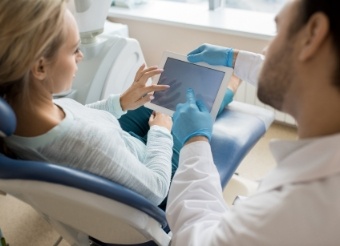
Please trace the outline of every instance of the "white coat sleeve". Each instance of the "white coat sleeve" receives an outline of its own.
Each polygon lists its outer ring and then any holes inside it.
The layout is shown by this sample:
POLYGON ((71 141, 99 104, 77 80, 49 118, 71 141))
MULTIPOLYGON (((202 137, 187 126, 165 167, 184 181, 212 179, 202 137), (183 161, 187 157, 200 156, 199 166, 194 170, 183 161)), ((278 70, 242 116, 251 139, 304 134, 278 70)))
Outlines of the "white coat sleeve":
POLYGON ((293 235, 295 229, 291 226, 286 226, 292 224, 292 216, 287 216, 286 210, 288 206, 281 201, 290 201, 285 194, 275 191, 251 197, 229 209, 224 201, 219 174, 213 161, 209 143, 203 142, 194 142, 183 147, 180 154, 179 166, 176 172, 171 185, 168 198, 166 212, 167 218, 172 234, 171 246, 219 246, 223 245, 234 246, 242 246, 251 245, 255 246, 274 245, 290 245, 289 235, 293 235))
POLYGON ((253 85, 253 86, 257 86, 258 79, 260 71, 262 67, 263 62, 265 58, 263 55, 246 51, 245 51, 240 50, 238 54, 237 58, 235 62, 234 73, 237 77, 253 85))
POLYGON ((204 240, 210 241, 203 235, 210 235, 214 232, 214 228, 217 226, 216 222, 221 218, 221 214, 228 210, 223 198, 219 174, 213 161, 210 146, 208 142, 201 141, 192 143, 183 147, 180 154, 179 165, 172 182, 168 198, 167 209, 167 218, 172 232, 174 236, 172 240, 172 245, 183 245, 183 242, 189 242, 185 245, 210 245, 209 243, 205 244, 204 240), (199 233, 202 236, 196 237, 194 234, 199 233))

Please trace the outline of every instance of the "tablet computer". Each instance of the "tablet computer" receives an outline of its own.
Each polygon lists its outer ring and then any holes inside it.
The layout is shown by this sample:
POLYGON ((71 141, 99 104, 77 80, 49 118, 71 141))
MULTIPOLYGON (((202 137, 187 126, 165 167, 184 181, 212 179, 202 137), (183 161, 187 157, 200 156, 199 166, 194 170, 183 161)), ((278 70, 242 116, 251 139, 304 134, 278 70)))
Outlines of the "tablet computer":
POLYGON ((154 100, 144 105, 147 107, 156 111, 164 113, 172 116, 178 103, 186 103, 186 92, 188 88, 192 88, 195 92, 196 100, 200 99, 204 102, 214 121, 215 120, 220 106, 226 92, 229 79, 232 75, 233 70, 234 69, 222 66, 212 66, 205 63, 191 63, 188 61, 186 56, 166 51, 163 54, 159 67, 164 70, 161 74, 154 77, 153 83, 158 84, 165 84, 170 85, 169 89, 162 91, 154 92, 154 100))

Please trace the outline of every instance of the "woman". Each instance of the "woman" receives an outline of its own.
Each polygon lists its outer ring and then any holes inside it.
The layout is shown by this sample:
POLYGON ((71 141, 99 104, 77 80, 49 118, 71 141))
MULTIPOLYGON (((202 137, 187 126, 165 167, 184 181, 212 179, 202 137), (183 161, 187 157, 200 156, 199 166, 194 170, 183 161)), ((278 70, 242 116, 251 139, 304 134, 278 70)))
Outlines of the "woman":
MULTIPOLYGON (((142 66, 138 71, 131 87, 121 95, 112 95, 106 100, 84 106, 71 99, 61 99, 53 100, 53 94, 70 89, 77 70, 77 64, 84 57, 79 48, 80 40, 75 19, 66 8, 66 2, 62 0, 2 0, 0 6, 0 95, 12 106, 17 118, 17 127, 13 136, 5 139, 6 146, 20 158, 50 162, 83 170, 105 177, 121 184, 141 194, 155 204, 160 204, 166 196, 170 185, 173 148, 173 139, 171 133, 172 121, 169 116, 159 113, 152 113, 141 106, 152 99, 152 92, 167 89, 167 86, 146 86, 146 81, 151 77, 163 71, 155 67, 146 68, 142 66), (129 134, 132 122, 130 116, 122 117, 121 124, 125 124, 123 131, 118 120, 128 110, 137 109, 142 112, 139 117, 148 116, 140 132, 129 134), (147 130, 147 139, 143 136, 147 130)), ((178 166, 175 152, 174 169, 178 166)))

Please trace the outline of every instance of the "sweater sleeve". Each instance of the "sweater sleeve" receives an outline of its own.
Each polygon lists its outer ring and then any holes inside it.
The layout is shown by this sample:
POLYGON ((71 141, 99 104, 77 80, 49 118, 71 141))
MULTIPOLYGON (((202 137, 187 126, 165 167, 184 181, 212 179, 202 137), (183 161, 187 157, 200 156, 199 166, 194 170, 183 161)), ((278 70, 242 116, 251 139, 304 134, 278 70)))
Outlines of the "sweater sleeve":
POLYGON ((87 104, 84 106, 91 108, 108 111, 118 119, 124 114, 127 112, 125 111, 123 111, 120 104, 120 95, 116 94, 112 94, 106 99, 89 104, 87 104))

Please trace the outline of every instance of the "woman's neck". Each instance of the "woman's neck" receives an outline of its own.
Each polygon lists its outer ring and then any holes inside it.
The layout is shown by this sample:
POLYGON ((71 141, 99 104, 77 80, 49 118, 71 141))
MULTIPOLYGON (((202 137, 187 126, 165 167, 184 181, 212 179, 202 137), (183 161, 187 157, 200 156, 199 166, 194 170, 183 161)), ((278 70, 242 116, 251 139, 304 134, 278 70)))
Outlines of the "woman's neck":
POLYGON ((38 136, 47 132, 60 123, 64 119, 65 115, 62 109, 57 106, 53 103, 53 96, 46 89, 35 86, 30 86, 29 90, 27 95, 18 95, 14 101, 11 105, 16 115, 17 121, 17 126, 15 131, 15 135, 26 137, 31 137, 38 136))

